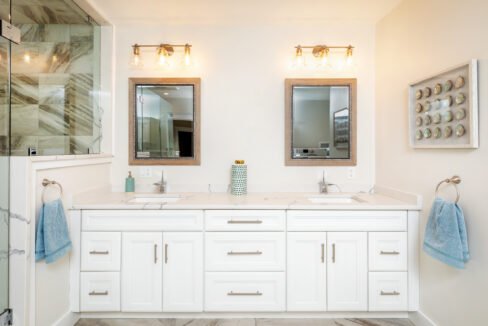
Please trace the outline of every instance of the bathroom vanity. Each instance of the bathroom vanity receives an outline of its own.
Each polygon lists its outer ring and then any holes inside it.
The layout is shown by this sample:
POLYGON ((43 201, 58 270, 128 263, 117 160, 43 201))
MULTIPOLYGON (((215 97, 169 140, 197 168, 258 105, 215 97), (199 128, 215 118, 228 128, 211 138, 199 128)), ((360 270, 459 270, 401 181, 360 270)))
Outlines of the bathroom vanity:
POLYGON ((237 198, 226 194, 190 194, 143 197, 125 194, 90 195, 79 200, 70 214, 71 234, 73 245, 71 260, 71 311, 101 316, 129 313, 205 313, 209 315, 222 312, 239 314, 261 312, 287 314, 303 312, 335 312, 377 315, 387 312, 394 317, 418 310, 419 199, 405 194, 400 199, 384 195, 315 195, 299 194, 255 194, 237 198))

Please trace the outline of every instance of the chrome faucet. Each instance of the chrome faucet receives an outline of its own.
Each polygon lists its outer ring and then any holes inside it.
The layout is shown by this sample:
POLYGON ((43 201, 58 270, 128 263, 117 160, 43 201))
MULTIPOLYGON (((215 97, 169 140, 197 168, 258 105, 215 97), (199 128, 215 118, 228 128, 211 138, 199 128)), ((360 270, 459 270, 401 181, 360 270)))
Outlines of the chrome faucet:
POLYGON ((328 186, 330 185, 326 182, 325 177, 325 172, 323 172, 322 179, 318 184, 319 184, 319 193, 326 194, 328 193, 328 186))
POLYGON ((159 192, 161 193, 165 193, 166 191, 166 181, 164 179, 164 170, 162 170, 161 173, 161 181, 153 184, 154 185, 159 187, 159 192))
POLYGON ((330 193, 329 192, 329 186, 334 186, 340 191, 338 192, 342 192, 341 188, 336 184, 327 182, 325 179, 325 172, 323 172, 322 179, 318 184, 319 184, 319 193, 324 194, 330 193))

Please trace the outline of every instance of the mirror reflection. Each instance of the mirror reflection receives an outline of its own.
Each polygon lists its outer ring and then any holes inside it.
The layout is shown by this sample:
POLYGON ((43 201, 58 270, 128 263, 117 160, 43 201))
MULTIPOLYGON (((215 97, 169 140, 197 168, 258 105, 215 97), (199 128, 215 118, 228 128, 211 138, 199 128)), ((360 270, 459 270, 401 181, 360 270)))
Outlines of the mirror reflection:
POLYGON ((351 154, 350 147, 351 130, 350 125, 350 86, 292 86, 292 158, 305 160, 316 159, 349 159, 351 154))
POLYGON ((182 158, 190 158, 194 157, 194 120, 195 113, 194 102, 194 85, 139 85, 135 88, 136 96, 136 159, 182 158))

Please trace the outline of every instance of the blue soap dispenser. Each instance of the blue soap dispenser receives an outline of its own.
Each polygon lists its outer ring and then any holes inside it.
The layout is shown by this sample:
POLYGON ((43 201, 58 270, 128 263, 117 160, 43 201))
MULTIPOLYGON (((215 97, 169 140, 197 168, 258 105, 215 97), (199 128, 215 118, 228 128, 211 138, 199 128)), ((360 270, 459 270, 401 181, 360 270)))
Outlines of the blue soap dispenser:
POLYGON ((125 192, 134 192, 135 190, 135 180, 132 176, 131 171, 129 171, 128 176, 125 180, 125 192))

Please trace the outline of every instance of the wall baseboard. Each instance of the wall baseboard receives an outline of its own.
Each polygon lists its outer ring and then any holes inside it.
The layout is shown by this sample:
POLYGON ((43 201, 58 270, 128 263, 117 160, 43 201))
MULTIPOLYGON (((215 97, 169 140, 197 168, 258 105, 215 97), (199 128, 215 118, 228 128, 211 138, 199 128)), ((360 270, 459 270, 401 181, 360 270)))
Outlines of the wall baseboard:
POLYGON ((53 326, 72 326, 76 324, 76 323, 80 318, 80 314, 75 313, 68 311, 60 318, 55 322, 54 321, 53 326))
POLYGON ((409 315, 409 319, 417 326, 437 326, 433 321, 422 312, 420 311, 416 311, 418 312, 410 312, 409 315))

